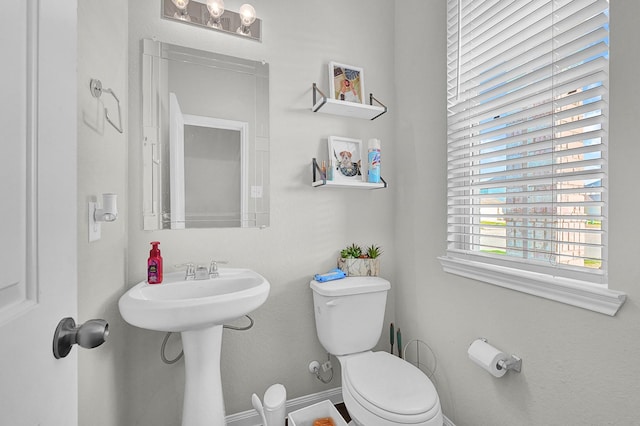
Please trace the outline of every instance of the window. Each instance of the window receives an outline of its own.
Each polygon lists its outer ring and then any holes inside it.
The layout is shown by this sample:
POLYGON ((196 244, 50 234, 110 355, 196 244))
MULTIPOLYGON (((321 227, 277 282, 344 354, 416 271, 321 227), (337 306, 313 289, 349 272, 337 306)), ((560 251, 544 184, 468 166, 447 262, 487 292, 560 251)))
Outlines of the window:
POLYGON ((624 294, 607 290, 607 123, 609 36, 608 0, 448 0, 448 254, 440 259, 445 270, 511 288, 613 315, 624 301, 624 294))

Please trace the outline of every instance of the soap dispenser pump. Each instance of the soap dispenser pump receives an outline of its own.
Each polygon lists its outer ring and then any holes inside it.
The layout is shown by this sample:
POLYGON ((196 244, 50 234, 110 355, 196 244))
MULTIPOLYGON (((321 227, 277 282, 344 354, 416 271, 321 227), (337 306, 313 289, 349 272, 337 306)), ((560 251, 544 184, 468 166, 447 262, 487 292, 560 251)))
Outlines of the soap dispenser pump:
POLYGON ((148 276, 147 284, 158 284, 162 283, 163 277, 163 261, 159 247, 160 242, 155 241, 150 243, 152 246, 148 260, 147 268, 148 276))

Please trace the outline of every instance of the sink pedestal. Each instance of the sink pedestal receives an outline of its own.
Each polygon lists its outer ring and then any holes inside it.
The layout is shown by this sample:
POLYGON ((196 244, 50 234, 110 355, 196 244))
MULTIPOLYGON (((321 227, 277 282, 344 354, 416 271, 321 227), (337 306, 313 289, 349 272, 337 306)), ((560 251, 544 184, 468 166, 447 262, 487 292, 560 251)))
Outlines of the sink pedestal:
POLYGON ((212 327, 200 330, 182 331, 181 335, 185 361, 185 385, 182 426, 202 426, 225 425, 225 413, 220 372, 220 360, 223 326, 217 325, 212 327))

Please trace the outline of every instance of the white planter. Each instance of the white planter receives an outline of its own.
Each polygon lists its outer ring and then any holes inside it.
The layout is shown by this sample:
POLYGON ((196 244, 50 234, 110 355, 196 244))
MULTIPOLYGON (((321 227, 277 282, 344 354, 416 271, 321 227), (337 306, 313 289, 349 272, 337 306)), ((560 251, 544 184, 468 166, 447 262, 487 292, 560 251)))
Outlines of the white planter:
POLYGON ((369 259, 371 258, 349 258, 351 259, 338 258, 338 268, 345 272, 347 276, 378 276, 380 271, 380 263, 379 258, 369 259))

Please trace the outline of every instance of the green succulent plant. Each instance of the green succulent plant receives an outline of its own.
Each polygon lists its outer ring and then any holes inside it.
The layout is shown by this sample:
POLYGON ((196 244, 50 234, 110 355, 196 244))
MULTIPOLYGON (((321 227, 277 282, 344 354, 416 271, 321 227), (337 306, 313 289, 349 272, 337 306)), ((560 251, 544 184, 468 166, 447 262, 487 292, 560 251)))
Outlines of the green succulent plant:
POLYGON ((359 258, 362 254, 362 250, 357 244, 353 243, 352 245, 344 249, 340 252, 342 258, 359 258))
POLYGON ((383 253, 382 249, 378 246, 374 245, 371 245, 371 246, 367 248, 366 253, 367 257, 372 259, 376 258, 383 254, 383 253))
POLYGON ((364 250, 359 246, 354 243, 340 251, 340 257, 345 259, 354 258, 369 258, 373 259, 379 257, 383 253, 382 249, 378 246, 372 245, 364 250))

